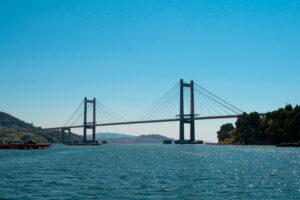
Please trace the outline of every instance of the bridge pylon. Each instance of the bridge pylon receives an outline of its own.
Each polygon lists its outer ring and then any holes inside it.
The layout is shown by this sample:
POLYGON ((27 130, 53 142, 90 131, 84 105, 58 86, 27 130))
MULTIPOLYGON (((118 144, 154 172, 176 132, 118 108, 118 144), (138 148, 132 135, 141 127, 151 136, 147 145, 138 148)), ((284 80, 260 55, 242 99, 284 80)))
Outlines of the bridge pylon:
POLYGON ((96 130, 96 98, 93 98, 93 100, 88 100, 86 96, 84 99, 84 118, 83 127, 84 131, 83 138, 83 143, 87 143, 87 129, 92 129, 93 133, 92 134, 92 142, 95 142, 96 136, 95 138, 96 130), (93 104, 93 121, 91 122, 87 122, 87 104, 93 104))
POLYGON ((190 82, 191 83, 184 83, 183 79, 181 79, 180 82, 180 101, 179 128, 179 140, 177 140, 176 139, 175 144, 195 144, 202 143, 202 141, 196 141, 195 138, 195 126, 194 119, 195 115, 194 110, 194 83, 192 79, 190 82), (185 87, 190 88, 190 114, 184 114, 184 89, 185 87), (190 140, 185 140, 184 135, 184 124, 190 124, 190 140))

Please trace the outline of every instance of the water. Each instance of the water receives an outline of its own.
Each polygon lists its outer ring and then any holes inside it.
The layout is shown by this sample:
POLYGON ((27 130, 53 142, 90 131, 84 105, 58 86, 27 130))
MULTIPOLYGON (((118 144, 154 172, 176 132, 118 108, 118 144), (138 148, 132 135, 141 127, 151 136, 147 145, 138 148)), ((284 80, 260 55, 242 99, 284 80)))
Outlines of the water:
POLYGON ((0 199, 116 199, 255 199, 300 199, 300 148, 278 148, 271 146, 221 146, 199 145, 124 145, 76 146, 54 145, 50 148, 41 150, 0 150, 0 199))

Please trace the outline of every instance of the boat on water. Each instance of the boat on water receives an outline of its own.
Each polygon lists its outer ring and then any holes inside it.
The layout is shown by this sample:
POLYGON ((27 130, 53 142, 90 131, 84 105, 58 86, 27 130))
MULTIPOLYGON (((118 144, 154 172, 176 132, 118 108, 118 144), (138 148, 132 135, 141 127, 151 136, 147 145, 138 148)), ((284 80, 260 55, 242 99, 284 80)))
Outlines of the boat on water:
POLYGON ((35 142, 29 141, 28 142, 22 143, 1 143, 0 145, 0 149, 41 149, 51 146, 51 144, 36 144, 35 142))

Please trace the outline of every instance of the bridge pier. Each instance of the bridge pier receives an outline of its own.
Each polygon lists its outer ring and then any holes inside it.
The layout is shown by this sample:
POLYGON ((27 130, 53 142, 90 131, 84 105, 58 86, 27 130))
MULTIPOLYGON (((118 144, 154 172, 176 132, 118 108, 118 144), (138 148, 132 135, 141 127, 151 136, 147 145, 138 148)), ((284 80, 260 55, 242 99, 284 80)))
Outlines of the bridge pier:
POLYGON ((71 143, 71 129, 69 127, 68 132, 68 137, 67 142, 70 143, 71 143))
POLYGON ((60 134, 60 129, 58 127, 55 132, 56 132, 57 143, 58 142, 60 141, 60 136, 59 138, 60 134))
POLYGON ((63 127, 61 130, 61 135, 62 133, 61 138, 61 143, 65 143, 65 130, 63 127))
POLYGON ((71 133, 70 128, 63 128, 58 132, 61 132, 62 136, 61 134, 61 143, 66 143, 70 143, 71 142, 70 135, 71 133), (67 135, 67 142, 66 142, 65 137, 66 139, 66 133, 67 135), (67 130, 67 134, 66 132, 67 130))

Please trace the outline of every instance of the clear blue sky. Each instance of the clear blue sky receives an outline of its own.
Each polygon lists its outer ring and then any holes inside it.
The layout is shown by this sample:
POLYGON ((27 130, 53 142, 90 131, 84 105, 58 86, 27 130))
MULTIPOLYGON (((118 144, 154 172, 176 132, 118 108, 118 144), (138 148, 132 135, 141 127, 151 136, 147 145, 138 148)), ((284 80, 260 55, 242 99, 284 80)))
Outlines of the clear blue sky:
MULTIPOLYGON (((127 117, 132 117, 150 104, 181 78, 193 80, 247 112, 254 111, 264 112, 275 109, 288 103, 300 104, 299 84, 300 86, 300 1, 280 0, 256 0, 232 1, 228 0, 174 1, 63 1, 59 0, 43 1, 22 0, 24 1, 0 1, 0 109, 24 120, 45 127, 61 125, 65 122, 85 96, 90 98, 95 97, 103 103, 127 117)), ((169 124, 148 126, 144 125, 102 128, 96 131, 116 131, 138 135, 146 133, 161 133, 168 136, 178 137, 178 124, 169 124)), ((197 138, 216 141, 215 132, 221 123, 234 120, 197 122, 197 138)))

